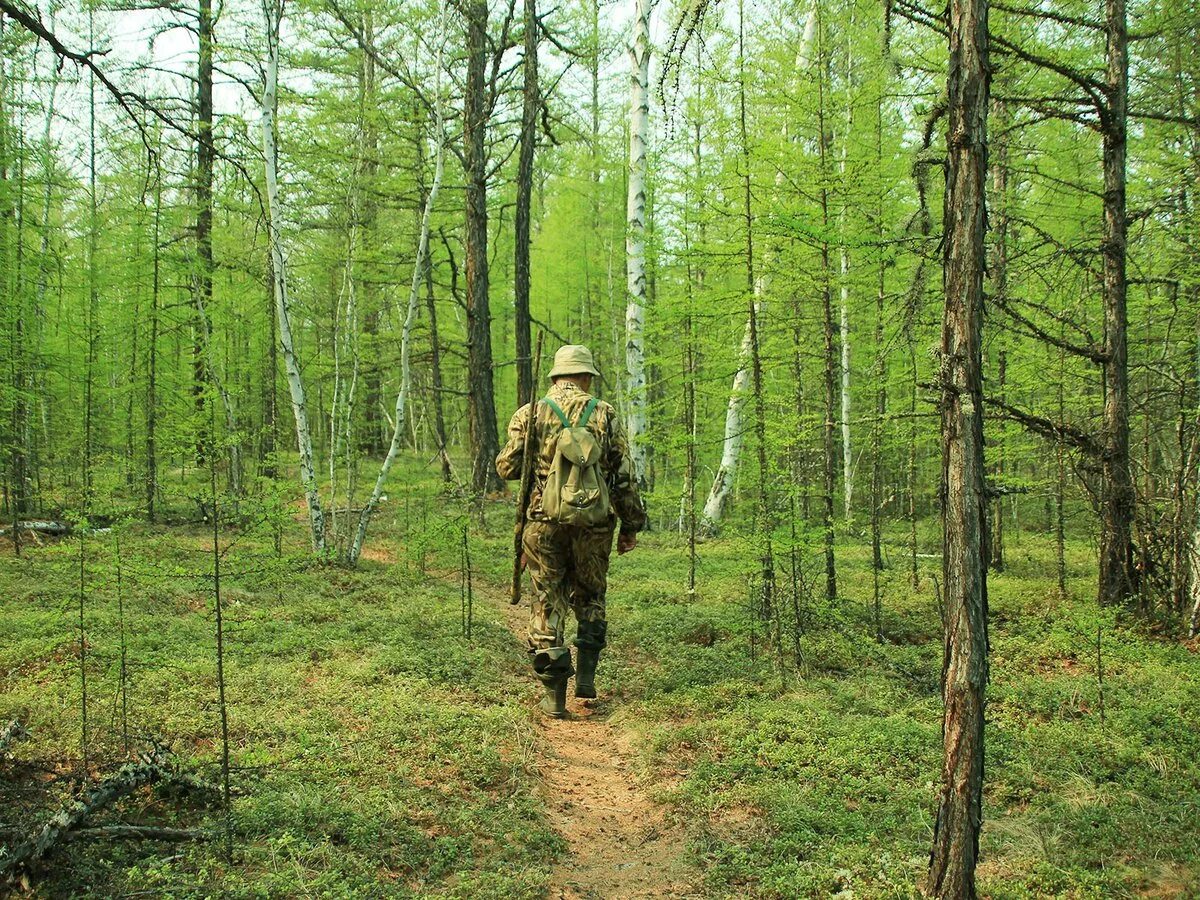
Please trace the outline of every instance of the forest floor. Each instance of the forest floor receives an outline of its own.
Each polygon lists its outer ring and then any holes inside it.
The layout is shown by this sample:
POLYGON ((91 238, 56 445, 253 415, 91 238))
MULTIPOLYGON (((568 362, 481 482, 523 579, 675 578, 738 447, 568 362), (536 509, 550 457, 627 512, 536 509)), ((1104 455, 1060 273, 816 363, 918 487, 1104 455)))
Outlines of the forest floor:
MULTIPOLYGON (((512 508, 497 501, 480 511, 445 495, 418 463, 407 461, 396 493, 382 509, 356 571, 308 561, 303 524, 289 508, 277 557, 270 506, 246 501, 240 524, 221 533, 233 795, 233 862, 213 843, 71 842, 29 873, 33 896, 584 898, 613 897, 911 897, 926 864, 940 755, 940 630, 936 603, 937 523, 921 523, 919 587, 909 585, 904 531, 889 532, 878 641, 875 637, 869 547, 854 533, 839 538, 840 600, 829 604, 805 591, 791 604, 789 535, 777 535, 782 612, 770 645, 748 600, 761 538, 737 529, 700 547, 697 594, 687 595, 687 543, 666 528, 646 535, 636 552, 613 560, 610 594, 610 643, 600 667, 601 701, 560 722, 542 720, 522 643, 523 611, 506 603, 512 508), (471 563, 470 637, 465 629, 464 530, 471 563)), ((1197 648, 1123 622, 1095 607, 1093 549, 1083 534, 1068 547, 1068 597, 1057 596, 1050 537, 1010 526, 1006 571, 990 577, 992 654, 981 887, 987 897, 1191 897, 1200 888, 1200 656, 1197 648)), ((218 781, 220 750, 215 681, 211 531, 197 525, 126 525, 82 540, 89 778, 103 777, 125 758, 123 743, 166 742, 183 768, 218 781)), ((0 727, 16 716, 30 735, 0 754, 0 842, 12 843, 72 796, 80 776, 79 538, 26 547, 21 559, 0 543, 0 727)), ((220 809, 172 791, 149 789, 122 800, 92 824, 121 822, 221 829, 220 809)), ((816 583, 819 557, 802 533, 796 548, 800 583, 816 583)))

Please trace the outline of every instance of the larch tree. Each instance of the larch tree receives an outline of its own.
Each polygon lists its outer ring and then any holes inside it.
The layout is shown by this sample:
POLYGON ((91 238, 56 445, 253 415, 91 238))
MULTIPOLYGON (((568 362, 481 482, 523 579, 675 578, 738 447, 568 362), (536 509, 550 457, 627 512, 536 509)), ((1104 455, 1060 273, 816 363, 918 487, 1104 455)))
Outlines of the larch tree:
POLYGON ((530 237, 534 158, 538 133, 538 116, 542 105, 538 81, 538 42, 540 26, 537 14, 536 0, 524 0, 523 16, 524 46, 521 126, 514 230, 514 319, 517 374, 517 405, 521 406, 530 402, 536 386, 532 384, 532 355, 530 312, 530 237))
POLYGON ((503 490, 503 483, 496 472, 494 461, 499 452, 499 439, 496 419, 489 291, 488 225, 487 193, 488 189, 487 125, 495 105, 495 74, 487 78, 488 48, 488 7, 484 0, 464 0, 462 11, 466 25, 466 79, 463 115, 463 162, 465 181, 465 254, 469 420, 473 457, 471 486, 478 493, 503 490))
POLYGON ((983 435, 982 346, 986 231, 987 125, 990 97, 988 0, 952 0, 949 10, 949 64, 947 78, 946 177, 943 266, 944 303, 938 379, 942 444, 943 589, 943 758, 940 793, 926 888, 930 895, 948 900, 976 898, 975 875, 982 821, 985 697, 988 676, 987 519, 983 435))
POLYGON ((1133 526, 1136 498, 1130 463, 1129 437, 1127 251, 1126 168, 1129 59, 1125 0, 1105 0, 1106 65, 1103 95, 1107 101, 1100 108, 1104 200, 1102 241, 1104 322, 1103 354, 1104 400, 1101 433, 1100 540, 1099 598, 1102 604, 1129 603, 1136 594, 1138 581, 1133 549, 1133 526))
MULTIPOLYGON (((198 0, 196 32, 198 41, 196 88, 195 200, 196 204, 195 235, 196 261, 192 284, 196 317, 192 350, 194 406, 198 421, 202 422, 204 417, 204 395, 207 378, 205 357, 209 326, 205 309, 210 305, 213 293, 213 194, 215 150, 213 132, 214 117, 213 70, 214 23, 212 0, 198 0)), ((202 465, 205 452, 203 437, 197 436, 197 461, 202 465)))

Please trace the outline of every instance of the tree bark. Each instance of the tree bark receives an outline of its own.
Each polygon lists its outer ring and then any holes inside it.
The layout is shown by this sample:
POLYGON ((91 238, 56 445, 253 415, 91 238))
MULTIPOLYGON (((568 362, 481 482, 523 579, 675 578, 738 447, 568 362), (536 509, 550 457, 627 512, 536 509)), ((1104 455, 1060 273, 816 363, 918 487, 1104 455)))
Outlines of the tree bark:
POLYGON ((170 778, 164 759, 159 752, 155 752, 135 762, 125 763, 117 772, 92 787, 49 819, 37 833, 16 845, 0 857, 0 875, 8 874, 23 866, 42 858, 93 814, 145 785, 170 778))
POLYGON ((981 338, 985 260, 987 147, 987 119, 990 89, 987 0, 951 0, 949 24, 947 183, 944 205, 944 308, 939 377, 941 387, 944 646, 942 682, 944 755, 941 790, 926 889, 931 895, 951 900, 976 897, 975 874, 982 820, 985 691, 988 674, 987 597, 987 505, 984 474, 981 338))
MULTIPOLYGON (((15 519, 28 514, 30 509, 30 444, 28 398, 31 380, 27 365, 37 355, 28 351, 26 324, 27 310, 21 277, 22 215, 20 198, 23 188, 21 122, 17 122, 15 148, 11 143, 8 96, 10 73, 5 60, 0 63, 0 291, 6 291, 12 307, 12 329, 10 351, 12 402, 11 417, 9 489, 10 511, 15 519), (14 203, 11 197, 13 180, 9 172, 10 155, 15 155, 17 162, 15 174, 18 200, 14 203), (15 239, 11 232, 14 219, 17 223, 15 239)), ((51 180, 47 168, 42 234, 44 260, 48 236, 48 211, 51 180)), ((49 163, 50 124, 58 73, 53 76, 44 140, 49 163)), ((13 528, 14 552, 20 553, 19 528, 13 528)), ((35 322, 40 304, 40 296, 32 314, 35 322)), ((5 38, 4 27, 0 26, 0 42, 5 38)), ((22 105, 18 96, 16 106, 22 105)))
MULTIPOLYGON (((366 348, 364 363, 365 396, 363 406, 365 432, 357 443, 372 455, 381 451, 386 430, 382 406, 383 394, 380 349, 378 338, 380 317, 382 313, 379 286, 379 250, 377 244, 379 177, 379 150, 377 73, 375 54, 364 51, 361 70, 362 88, 362 172, 360 280, 364 311, 363 319, 366 348)), ((363 13, 363 37, 368 46, 374 46, 374 12, 368 7, 363 13)))
POLYGON ((495 410, 487 247, 488 239, 486 128, 491 109, 486 96, 485 71, 488 41, 488 6, 483 0, 468 0, 463 7, 467 30, 467 75, 464 108, 463 159, 465 172, 466 270, 468 365, 469 428, 473 447, 472 488, 478 493, 501 491, 504 485, 495 470, 494 461, 500 450, 495 410))
POLYGON ((1105 390, 1102 425, 1102 441, 1105 451, 1101 460, 1099 565, 1099 601, 1103 606, 1129 603, 1137 592, 1137 576, 1134 560, 1132 536, 1135 496, 1129 457, 1129 407, 1127 357, 1127 278, 1126 161, 1128 62, 1128 41, 1125 0, 1106 0, 1106 100, 1102 118, 1104 201, 1103 241, 1104 351, 1103 376, 1105 390))
POLYGON ((627 270, 627 296, 625 338, 627 429, 636 476, 640 484, 645 484, 648 455, 645 432, 647 427, 647 390, 644 339, 646 296, 646 267, 645 254, 647 147, 649 127, 649 42, 650 0, 635 0, 633 34, 630 45, 631 77, 626 244, 627 270))
MULTIPOLYGON (((195 236, 197 252, 196 269, 193 277, 195 310, 194 337, 192 351, 193 380, 192 385, 194 409, 198 423, 204 420, 205 354, 209 327, 204 312, 212 298, 213 251, 212 234, 212 210, 213 174, 215 151, 212 134, 214 113, 213 94, 213 27, 212 0, 198 0, 198 63, 197 76, 196 213, 195 236)), ((198 435, 196 446, 197 466, 203 466, 205 450, 203 438, 198 435)))
POLYGON ((537 140, 537 119, 541 105, 538 77, 538 32, 540 27, 537 17, 536 0, 524 0, 524 44, 522 116, 514 230, 514 284, 515 340, 517 375, 517 407, 530 403, 535 387, 532 382, 530 306, 530 228, 534 157, 537 140))

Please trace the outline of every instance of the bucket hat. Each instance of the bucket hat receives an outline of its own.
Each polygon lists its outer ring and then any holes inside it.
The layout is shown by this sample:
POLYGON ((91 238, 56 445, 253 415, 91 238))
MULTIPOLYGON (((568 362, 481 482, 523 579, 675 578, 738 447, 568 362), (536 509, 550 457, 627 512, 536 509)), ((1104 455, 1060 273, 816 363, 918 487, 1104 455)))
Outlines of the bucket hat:
POLYGON ((560 348, 555 354, 553 366, 549 374, 549 378, 579 374, 590 374, 596 376, 600 374, 596 369, 591 351, 584 345, 567 345, 560 348))

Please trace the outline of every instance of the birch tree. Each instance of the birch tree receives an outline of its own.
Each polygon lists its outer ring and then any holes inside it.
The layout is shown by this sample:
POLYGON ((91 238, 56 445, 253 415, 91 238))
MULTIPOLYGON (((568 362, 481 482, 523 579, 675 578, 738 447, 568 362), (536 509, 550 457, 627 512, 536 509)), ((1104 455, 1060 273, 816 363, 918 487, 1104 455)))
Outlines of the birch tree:
POLYGON ((648 454, 645 436, 647 424, 646 370, 644 340, 646 296, 646 273, 645 250, 647 147, 649 127, 649 44, 650 0, 635 0, 633 35, 630 45, 631 81, 629 132, 629 160, 626 239, 627 271, 627 298, 625 334, 627 428, 637 479, 643 484, 646 475, 648 454))
POLYGON ((278 151, 275 134, 279 59, 279 42, 284 0, 264 0, 263 11, 268 52, 265 85, 261 102, 261 126, 268 208, 268 239, 280 344, 283 353, 295 424, 300 462, 300 475, 307 502, 312 546, 314 551, 322 554, 325 549, 325 523, 316 479, 305 389, 293 339, 289 309, 286 264, 282 243, 277 174, 278 151))
MULTIPOLYGON (((420 291, 428 267, 431 220, 443 178, 445 141, 441 93, 442 60, 444 44, 439 44, 436 57, 433 100, 434 108, 434 175, 424 204, 416 254, 401 334, 401 380, 395 403, 392 435, 387 453, 381 465, 371 493, 359 516, 355 534, 346 556, 347 563, 354 566, 360 557, 370 519, 382 495, 388 475, 398 453, 407 423, 408 403, 412 388, 411 363, 411 338, 420 303, 420 291)), ((443 34, 445 22, 445 6, 440 6, 438 35, 443 34)))

